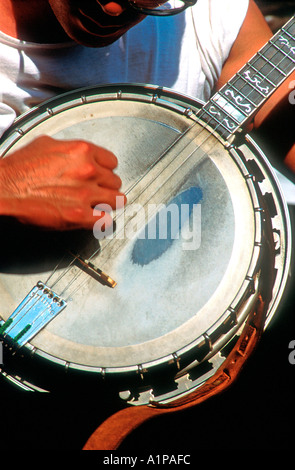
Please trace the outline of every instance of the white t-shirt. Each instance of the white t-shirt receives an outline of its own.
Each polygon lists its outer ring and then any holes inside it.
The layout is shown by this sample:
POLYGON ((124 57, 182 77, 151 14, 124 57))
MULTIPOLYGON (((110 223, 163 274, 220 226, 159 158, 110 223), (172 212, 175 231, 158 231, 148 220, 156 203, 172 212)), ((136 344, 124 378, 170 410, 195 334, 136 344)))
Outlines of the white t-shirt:
POLYGON ((82 87, 110 83, 145 83, 168 87, 180 92, 205 101, 209 98, 213 87, 220 74, 222 67, 239 32, 248 8, 248 0, 198 0, 195 6, 176 16, 162 18, 149 16, 113 44, 103 48, 88 48, 73 43, 49 45, 24 42, 0 33, 0 135, 6 130, 17 116, 45 100, 63 92, 82 87))

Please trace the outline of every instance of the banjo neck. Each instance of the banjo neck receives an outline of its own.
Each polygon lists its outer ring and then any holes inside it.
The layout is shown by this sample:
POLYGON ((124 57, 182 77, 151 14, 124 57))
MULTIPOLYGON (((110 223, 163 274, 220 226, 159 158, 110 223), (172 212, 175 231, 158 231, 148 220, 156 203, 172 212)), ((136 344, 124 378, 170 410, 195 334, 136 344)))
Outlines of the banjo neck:
POLYGON ((212 97, 204 106, 200 112, 199 116, 215 131, 225 139, 228 140, 242 128, 245 124, 251 120, 258 110, 271 95, 292 72, 295 68, 295 16, 293 16, 228 82, 217 92, 212 97))

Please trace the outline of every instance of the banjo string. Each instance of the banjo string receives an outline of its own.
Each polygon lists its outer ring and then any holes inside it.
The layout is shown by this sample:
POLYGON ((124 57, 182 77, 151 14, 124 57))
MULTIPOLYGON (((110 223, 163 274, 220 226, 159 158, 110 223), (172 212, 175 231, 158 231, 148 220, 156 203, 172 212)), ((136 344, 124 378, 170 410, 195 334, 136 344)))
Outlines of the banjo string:
MULTIPOLYGON (((153 167, 155 167, 158 162, 161 161, 168 151, 173 148, 173 146, 177 144, 198 122, 195 122, 176 138, 165 150, 152 164, 149 168, 143 175, 138 178, 138 180, 131 185, 126 192, 126 196, 134 189, 139 182, 143 180, 143 179, 149 172, 153 167)), ((57 270, 64 257, 57 263, 57 264, 51 273, 48 277, 45 283, 47 284, 53 276, 57 270)), ((51 288, 56 285, 63 276, 63 272, 58 278, 51 286, 51 288)), ((69 264, 66 270, 65 275, 74 263, 75 259, 73 259, 69 264)), ((94 251, 92 255, 88 259, 89 262, 99 251, 99 248, 94 251)), ((114 216, 113 221, 118 220, 118 216, 116 219, 114 216)), ((146 186, 142 191, 143 193, 146 189, 146 186)), ((123 211, 122 217, 125 215, 123 211)), ((131 204, 134 202, 132 200, 131 204)))
MULTIPOLYGON (((18 316, 18 320, 13 323, 14 327, 18 325, 27 313, 35 307, 39 300, 37 294, 35 294, 35 300, 28 310, 25 309, 26 305, 29 301, 26 302, 19 311, 19 313, 24 312, 23 314, 18 316)), ((50 286, 51 290, 62 278, 66 276, 73 266, 75 261, 75 256, 68 265, 58 277, 50 286)), ((62 297, 74 283, 83 274, 82 270, 77 272, 68 283, 59 295, 62 297)), ((88 280, 88 275, 73 291, 67 294, 66 302, 77 293, 76 292, 86 284, 88 280)), ((204 141, 192 151, 178 167, 174 171, 174 175, 194 153, 198 151, 206 140, 205 138, 204 141)), ((195 122, 169 146, 171 148, 190 130, 198 123, 195 122)), ((46 280, 45 284, 48 285, 49 281, 57 271, 62 259, 56 266, 46 280)), ((37 320, 39 318, 45 313, 49 307, 45 307, 30 324, 31 328, 37 320)), ((143 193, 148 190, 149 186, 147 184, 138 196, 134 198, 133 203, 140 198, 143 193)), ((89 261, 96 255, 99 249, 93 252, 89 258, 89 261)), ((205 152, 199 159, 198 164, 202 161, 207 154, 205 152)), ((164 153, 157 160, 157 162, 161 160, 168 150, 166 149, 164 153)), ((106 249, 113 241, 113 239, 109 240, 104 249, 106 249)), ((164 181, 163 185, 167 183, 173 174, 170 174, 168 178, 164 181)), ((169 165, 167 165, 163 170, 159 172, 156 178, 158 178, 161 174, 169 165)), ((205 128, 201 128, 199 133, 195 136, 200 136, 205 128)), ((150 195, 150 199, 158 192, 156 191, 150 195)), ((137 182, 132 186, 132 190, 136 186, 137 182)), ((206 133, 207 138, 211 137, 206 133)), ((120 250, 119 246, 116 251, 120 250)), ((190 141, 187 146, 192 142, 190 141)), ((143 176, 139 179, 142 180, 143 176)), ((65 255, 61 258, 64 259, 65 255)), ((130 192, 129 188, 128 192, 130 192)), ((148 204, 147 200, 146 204, 148 204)))
MULTIPOLYGON (((216 132, 221 123, 217 123, 214 129, 206 122, 202 121, 202 116, 204 111, 202 106, 195 115, 198 119, 191 126, 178 136, 176 140, 169 146, 151 166, 148 171, 159 162, 172 147, 181 139, 195 126, 201 121, 201 128, 200 132, 196 136, 196 137, 206 130, 206 139, 194 150, 197 151, 205 143, 207 138, 208 138, 216 132)), ((69 264, 67 268, 62 272, 58 278, 58 280, 53 283, 53 286, 57 284, 66 274, 70 270, 76 260, 74 258, 69 264)), ((64 290, 63 294, 83 272, 81 271, 77 274, 76 274, 72 280, 64 290)), ((48 278, 48 282, 57 270, 60 263, 59 262, 48 278)), ((142 177, 134 183, 133 187, 129 188, 128 192, 126 192, 126 196, 132 189, 145 175, 142 175, 142 177)), ((87 279, 79 285, 73 292, 72 295, 87 281, 87 279)), ((98 253, 99 249, 93 252, 89 259, 91 259, 98 253)), ((267 79, 272 71, 271 69, 265 76, 267 79)), ((284 56, 279 63, 278 66, 284 61, 284 56)), ((286 55, 291 57, 291 51, 286 55)), ((238 128, 242 126, 239 124, 238 128)), ((192 142, 190 141, 187 145, 188 145, 192 142)), ((147 190, 145 187, 143 191, 147 190)), ((248 95, 245 96, 248 98, 248 95)))
MULTIPOLYGON (((217 129, 220 124, 218 123, 214 129, 209 128, 209 124, 201 122, 203 123, 201 128, 194 138, 189 141, 183 150, 190 145, 195 138, 205 134, 204 140, 199 144, 196 147, 185 159, 164 182, 163 185, 167 183, 174 173, 178 172, 182 165, 186 163, 188 159, 192 157, 192 155, 201 149, 202 151, 202 146, 214 133, 217 129)), ((170 146, 171 149, 179 140, 185 136, 188 131, 189 131, 199 123, 200 123, 201 117, 197 114, 197 120, 183 133, 170 146)), ((69 282, 60 295, 64 295, 68 289, 83 273, 83 271, 78 271, 69 282)), ((87 278, 71 292, 68 294, 68 298, 76 293, 87 281, 89 277, 85 277, 87 278)), ((145 185, 147 186, 142 190, 138 196, 136 196, 132 202, 133 203, 141 197, 143 193, 149 189, 149 185, 145 185)), ((207 152, 203 152, 203 154, 199 156, 198 160, 198 164, 202 162, 207 155, 207 152)), ((88 262, 95 257, 100 250, 99 248, 93 252, 88 259, 88 262)), ((109 246, 109 245, 114 243, 114 239, 110 239, 104 247, 104 252, 109 246)), ((166 165, 157 175, 155 179, 159 177, 163 171, 167 169, 169 165, 166 165)), ((164 153, 157 159, 157 163, 167 152, 167 148, 164 153)), ((126 210, 126 209, 118 216, 123 218, 126 210)), ((155 192, 151 194, 149 200, 157 193, 157 189, 155 192)), ((60 280, 66 273, 62 273, 57 280, 60 280)), ((136 184, 132 186, 132 189, 136 186, 137 182, 136 184)), ((102 264, 101 267, 105 267, 105 264, 102 264)), ((121 248, 118 246, 117 251, 121 248)), ((147 205, 148 201, 144 204, 147 205)), ((56 282, 53 284, 56 285, 56 282)), ((142 176, 140 180, 143 178, 142 176)), ((129 190, 126 194, 128 194, 129 190)), ((72 263, 74 263, 74 259, 72 263)))

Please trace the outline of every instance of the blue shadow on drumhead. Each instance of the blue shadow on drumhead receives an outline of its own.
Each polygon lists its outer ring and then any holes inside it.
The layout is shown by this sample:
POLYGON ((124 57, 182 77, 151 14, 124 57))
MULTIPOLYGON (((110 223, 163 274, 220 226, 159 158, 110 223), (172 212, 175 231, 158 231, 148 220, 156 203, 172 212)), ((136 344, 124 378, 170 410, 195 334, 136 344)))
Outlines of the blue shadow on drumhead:
POLYGON ((203 197, 202 189, 196 187, 191 187, 177 195, 165 206, 161 207, 157 214, 153 217, 139 234, 132 251, 132 259, 133 263, 143 266, 160 257, 173 244, 174 240, 181 238, 181 229, 191 216, 193 211, 193 207, 201 202, 203 197))

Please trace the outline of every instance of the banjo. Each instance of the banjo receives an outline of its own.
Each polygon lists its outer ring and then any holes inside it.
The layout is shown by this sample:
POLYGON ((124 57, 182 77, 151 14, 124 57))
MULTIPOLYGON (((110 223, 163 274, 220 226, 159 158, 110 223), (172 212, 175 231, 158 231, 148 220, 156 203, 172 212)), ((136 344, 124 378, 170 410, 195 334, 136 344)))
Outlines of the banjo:
POLYGON ((219 390, 218 374, 235 366, 236 370, 252 351, 255 342, 277 312, 290 275, 291 231, 288 210, 277 179, 266 157, 252 138, 242 132, 243 126, 295 68, 294 16, 234 77, 205 104, 171 90, 151 85, 119 84, 79 89, 54 98, 22 115, 4 135, 1 144, 1 157, 5 157, 43 133, 59 139, 83 138, 113 151, 118 158, 118 166, 128 204, 114 213, 114 231, 101 237, 94 226, 93 233, 48 234, 24 229, 6 231, 8 242, 0 268, 0 336, 5 348, 5 360, 1 370, 2 376, 28 391, 52 391, 81 382, 99 388, 109 383, 118 392, 120 399, 133 408, 168 409, 189 403, 192 397, 209 396, 213 389, 219 390))

